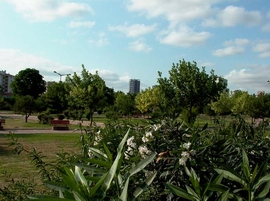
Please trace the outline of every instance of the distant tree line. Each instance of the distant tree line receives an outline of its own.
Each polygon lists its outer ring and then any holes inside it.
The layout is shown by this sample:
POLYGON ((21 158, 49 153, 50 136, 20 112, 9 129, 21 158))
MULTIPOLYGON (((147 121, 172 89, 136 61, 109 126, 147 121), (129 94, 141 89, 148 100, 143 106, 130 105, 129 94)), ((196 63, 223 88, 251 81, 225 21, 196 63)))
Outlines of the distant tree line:
POLYGON ((27 122, 28 117, 35 112, 40 113, 40 117, 45 118, 44 123, 48 122, 48 118, 52 114, 64 116, 64 118, 81 120, 86 119, 93 123, 93 115, 96 111, 99 114, 104 113, 108 119, 117 119, 120 117, 145 116, 154 118, 157 117, 176 119, 180 117, 187 123, 192 125, 195 121, 198 115, 204 113, 210 116, 223 116, 233 114, 243 114, 248 115, 254 118, 264 118, 270 116, 270 94, 250 95, 246 92, 238 91, 234 93, 230 93, 226 91, 227 86, 220 76, 215 75, 212 69, 208 74, 204 67, 199 68, 196 62, 188 62, 180 59, 179 63, 173 64, 168 77, 163 77, 161 72, 158 72, 157 85, 147 88, 140 93, 136 94, 125 93, 120 91, 115 92, 113 88, 107 87, 105 81, 99 76, 98 72, 93 73, 89 73, 82 64, 82 70, 80 76, 76 73, 66 77, 66 81, 54 82, 46 88, 46 83, 38 70, 28 68, 19 72, 15 77, 14 81, 11 85, 14 96, 14 98, 8 99, 1 98, 0 103, 1 109, 10 108, 15 112, 25 115, 25 121, 27 122))

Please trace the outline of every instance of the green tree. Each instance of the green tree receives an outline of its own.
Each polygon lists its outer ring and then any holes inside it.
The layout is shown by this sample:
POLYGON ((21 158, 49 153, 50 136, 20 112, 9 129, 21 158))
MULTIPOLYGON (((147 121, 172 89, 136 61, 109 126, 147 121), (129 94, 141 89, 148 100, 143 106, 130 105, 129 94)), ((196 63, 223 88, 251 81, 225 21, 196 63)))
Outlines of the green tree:
POLYGON ((232 113, 237 114, 246 114, 247 112, 247 105, 249 101, 250 95, 249 96, 248 92, 242 91, 235 91, 237 92, 233 93, 231 98, 232 100, 233 106, 231 110, 232 110, 232 113))
POLYGON ((67 77, 66 80, 69 85, 68 85, 70 92, 69 91, 68 102, 70 110, 75 110, 77 113, 77 118, 81 119, 83 115, 86 115, 87 119, 90 120, 90 125, 92 125, 94 112, 98 110, 97 109, 101 108, 104 103, 105 95, 105 91, 106 87, 105 82, 98 74, 98 71, 94 74, 92 74, 85 69, 84 65, 82 65, 82 69, 81 76, 78 76, 75 72, 72 77, 67 77))
POLYGON ((130 116, 133 112, 135 109, 135 96, 134 96, 131 94, 130 93, 126 94, 122 92, 118 93, 117 92, 115 103, 115 105, 121 115, 127 116, 130 117, 130 116))
POLYGON ((11 84, 12 91, 14 95, 22 96, 26 96, 29 95, 33 97, 35 99, 45 92, 46 88, 46 83, 43 79, 43 76, 39 74, 39 71, 35 69, 32 69, 28 68, 24 70, 22 70, 15 76, 14 80, 11 84))
POLYGON ((232 108, 234 104, 232 99, 229 93, 230 92, 223 92, 218 99, 210 104, 212 110, 213 110, 219 115, 223 116, 228 115, 232 113, 232 108))
POLYGON ((163 78, 160 71, 159 74, 158 82, 165 97, 170 108, 174 107, 174 108, 178 107, 178 111, 172 111, 175 113, 174 116, 179 116, 178 113, 182 108, 182 117, 187 123, 192 124, 195 120, 199 112, 202 112, 204 107, 212 101, 217 99, 222 91, 226 88, 226 84, 222 83, 222 78, 214 74, 213 70, 210 71, 210 74, 207 73, 204 67, 200 70, 197 66, 196 62, 190 63, 183 60, 176 64, 173 64, 172 68, 169 72, 169 78, 163 78))
POLYGON ((20 96, 16 98, 16 101, 13 107, 13 111, 20 113, 25 116, 25 122, 27 123, 29 115, 30 116, 35 110, 36 112, 36 104, 35 100, 32 96, 28 95, 24 96, 20 96))
POLYGON ((53 113, 61 114, 64 110, 68 109, 68 104, 67 97, 69 94, 67 83, 63 82, 55 82, 50 85, 49 86, 45 94, 46 104, 47 102, 48 107, 52 112, 53 113))
POLYGON ((136 106, 140 111, 142 114, 151 113, 157 108, 159 107, 160 103, 160 92, 159 87, 155 86, 151 88, 150 87, 146 89, 141 91, 135 98, 135 102, 136 106))

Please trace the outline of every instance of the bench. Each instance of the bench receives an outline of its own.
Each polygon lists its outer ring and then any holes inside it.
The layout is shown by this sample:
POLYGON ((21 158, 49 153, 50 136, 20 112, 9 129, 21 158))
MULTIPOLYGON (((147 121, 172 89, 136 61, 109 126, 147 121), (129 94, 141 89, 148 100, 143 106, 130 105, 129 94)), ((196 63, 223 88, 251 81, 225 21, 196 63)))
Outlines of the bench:
POLYGON ((50 122, 52 126, 52 130, 69 130, 69 124, 70 124, 69 120, 51 120, 51 122, 50 122))
POLYGON ((0 130, 4 130, 2 124, 5 124, 5 119, 2 119, 1 117, 0 124, 0 130))

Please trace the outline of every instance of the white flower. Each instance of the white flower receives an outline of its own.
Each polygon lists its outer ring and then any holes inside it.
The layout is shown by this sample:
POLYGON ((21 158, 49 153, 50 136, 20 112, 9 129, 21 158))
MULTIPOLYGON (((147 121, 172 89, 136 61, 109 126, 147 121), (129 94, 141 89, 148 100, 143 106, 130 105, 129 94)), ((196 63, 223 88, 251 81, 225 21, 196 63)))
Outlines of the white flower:
POLYGON ((179 164, 181 165, 185 165, 185 164, 187 160, 188 159, 183 157, 179 159, 179 164))
POLYGON ((146 135, 144 135, 148 138, 153 138, 153 136, 151 132, 146 132, 146 135))
POLYGON ((130 137, 127 141, 127 144, 129 147, 136 148, 136 143, 134 141, 135 137, 134 139, 134 136, 130 137))
POLYGON ((184 143, 183 146, 184 148, 188 150, 190 148, 191 144, 189 141, 188 143, 184 143))
POLYGON ((154 131, 156 131, 162 126, 159 124, 155 125, 154 123, 153 127, 154 131))
POLYGON ((151 154, 151 151, 149 150, 148 149, 145 145, 139 147, 139 152, 142 158, 146 158, 147 155, 151 154))
POLYGON ((143 136, 142 139, 143 142, 145 143, 149 141, 149 139, 147 137, 143 136))
POLYGON ((182 157, 183 158, 187 158, 187 160, 190 156, 189 152, 185 151, 184 152, 183 151, 181 155, 182 157))
POLYGON ((88 153, 89 158, 92 158, 93 156, 93 154, 89 148, 88 153))
POLYGON ((191 155, 194 156, 196 155, 196 151, 192 149, 190 152, 191 155))

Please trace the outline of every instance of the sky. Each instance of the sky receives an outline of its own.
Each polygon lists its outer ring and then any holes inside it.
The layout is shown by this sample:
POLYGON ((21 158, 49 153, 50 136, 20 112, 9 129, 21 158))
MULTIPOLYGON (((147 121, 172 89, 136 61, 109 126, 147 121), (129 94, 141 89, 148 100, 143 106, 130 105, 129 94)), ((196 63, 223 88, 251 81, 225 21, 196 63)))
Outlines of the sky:
POLYGON ((81 73, 82 63, 91 74, 97 72, 103 78, 107 86, 117 91, 129 92, 129 79, 140 79, 142 89, 157 85, 158 71, 162 72, 162 77, 168 77, 173 63, 177 63, 181 60, 197 62, 198 68, 205 67, 208 73, 212 68, 216 74, 228 80, 228 89, 233 90, 244 90, 252 94, 261 91, 270 92, 270 86, 266 80, 270 80, 270 0, 264 0, 65 0, 0 0, 0 70, 4 70, 8 73, 15 75, 21 70, 28 68, 36 68, 46 81, 59 81, 60 77, 54 71, 63 74, 81 73))

